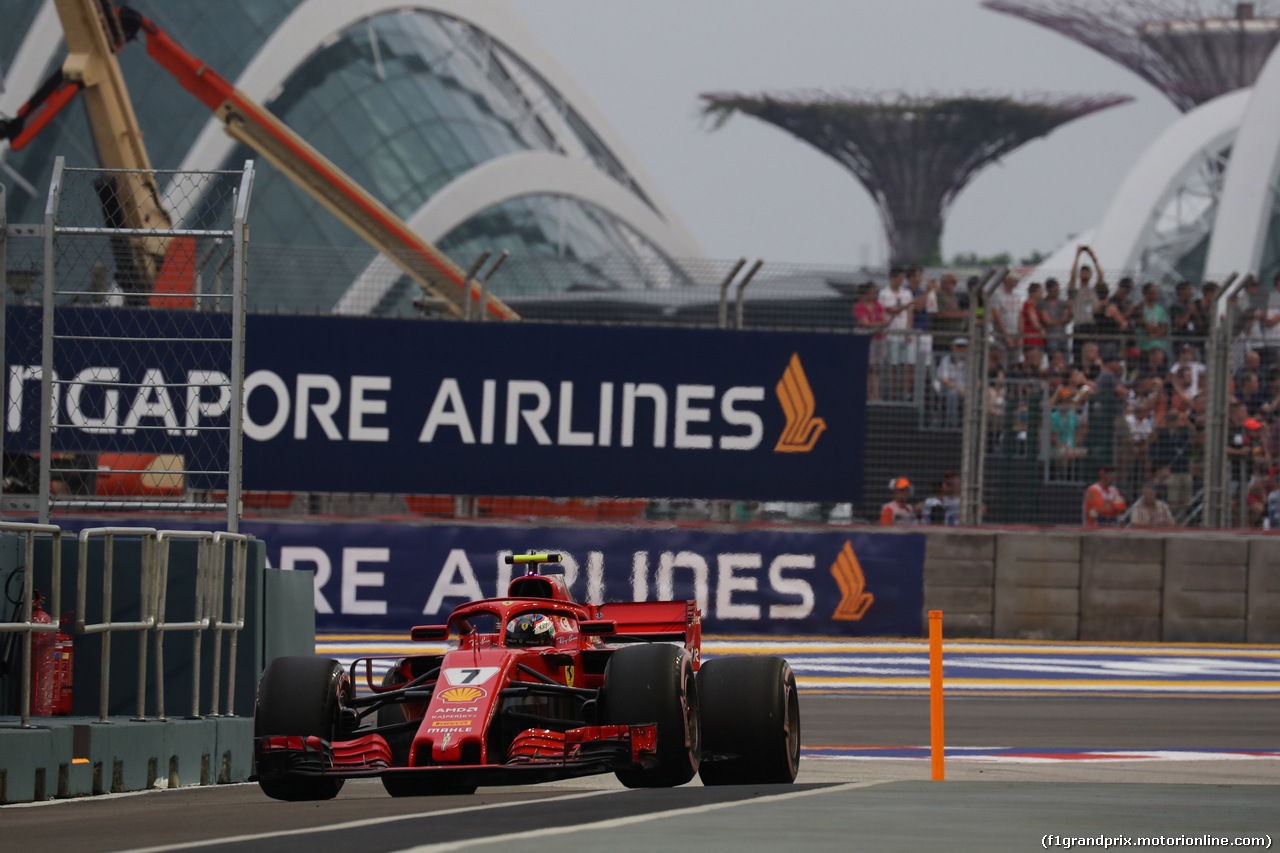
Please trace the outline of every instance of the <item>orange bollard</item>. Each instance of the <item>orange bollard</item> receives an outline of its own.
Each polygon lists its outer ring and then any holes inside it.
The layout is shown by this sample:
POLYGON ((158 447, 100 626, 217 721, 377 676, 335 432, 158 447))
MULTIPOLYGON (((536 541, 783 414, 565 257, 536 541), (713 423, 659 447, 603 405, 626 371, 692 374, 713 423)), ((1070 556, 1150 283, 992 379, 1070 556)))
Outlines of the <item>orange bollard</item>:
POLYGON ((941 781, 945 780, 944 759, 945 742, 944 733, 942 644, 942 611, 929 610, 930 674, 931 759, 932 765, 932 780, 941 781))

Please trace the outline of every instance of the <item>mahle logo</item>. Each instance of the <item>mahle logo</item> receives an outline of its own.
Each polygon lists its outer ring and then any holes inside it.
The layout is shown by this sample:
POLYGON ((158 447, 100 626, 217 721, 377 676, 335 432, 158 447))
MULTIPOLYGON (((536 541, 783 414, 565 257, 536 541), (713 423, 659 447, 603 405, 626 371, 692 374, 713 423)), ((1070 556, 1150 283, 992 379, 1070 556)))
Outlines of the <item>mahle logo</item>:
POLYGON ((820 436, 826 429, 825 420, 814 416, 817 404, 797 353, 793 353, 789 364, 775 388, 776 393, 786 419, 785 426, 775 447, 775 452, 794 453, 806 453, 811 451, 820 436))

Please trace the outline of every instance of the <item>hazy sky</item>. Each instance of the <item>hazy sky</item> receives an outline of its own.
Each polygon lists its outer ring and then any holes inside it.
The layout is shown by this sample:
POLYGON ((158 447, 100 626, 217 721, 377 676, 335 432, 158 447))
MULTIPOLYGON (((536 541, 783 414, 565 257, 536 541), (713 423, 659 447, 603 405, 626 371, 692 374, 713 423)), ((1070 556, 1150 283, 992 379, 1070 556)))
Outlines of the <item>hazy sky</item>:
POLYGON ((700 92, 810 89, 947 94, 1119 93, 1133 96, 1135 101, 1071 123, 981 171, 953 204, 943 236, 943 253, 1047 252, 1101 218, 1113 192, 1136 158, 1179 114, 1160 93, 1131 72, 1075 42, 1030 23, 983 9, 973 0, 509 0, 538 37, 607 118, 710 258, 762 257, 772 261, 854 264, 884 260, 884 234, 870 197, 847 171, 809 145, 759 120, 738 115, 716 133, 699 117, 700 92))

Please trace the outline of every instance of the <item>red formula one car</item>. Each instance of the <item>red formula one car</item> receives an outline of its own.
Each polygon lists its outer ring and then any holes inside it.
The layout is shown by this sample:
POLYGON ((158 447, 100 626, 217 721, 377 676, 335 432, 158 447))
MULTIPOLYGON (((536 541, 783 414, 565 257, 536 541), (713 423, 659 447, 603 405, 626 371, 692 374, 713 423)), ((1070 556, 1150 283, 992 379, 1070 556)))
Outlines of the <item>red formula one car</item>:
POLYGON ((684 784, 698 774, 707 785, 793 782, 799 762, 800 720, 795 678, 788 664, 779 657, 724 657, 700 664, 700 615, 693 602, 612 603, 597 606, 575 603, 562 575, 539 572, 543 564, 559 562, 558 553, 510 556, 507 562, 526 565, 528 574, 512 579, 507 598, 475 601, 456 608, 445 625, 415 627, 410 635, 417 641, 452 640, 446 653, 415 655, 398 660, 379 685, 373 685, 371 658, 353 662, 350 676, 335 659, 285 656, 271 661, 259 682, 255 715, 256 778, 265 794, 284 801, 334 798, 347 778, 378 777, 392 797, 471 792, 481 785, 521 784, 612 772, 628 787, 663 787, 684 784), (372 695, 357 697, 352 682, 362 663, 372 695))

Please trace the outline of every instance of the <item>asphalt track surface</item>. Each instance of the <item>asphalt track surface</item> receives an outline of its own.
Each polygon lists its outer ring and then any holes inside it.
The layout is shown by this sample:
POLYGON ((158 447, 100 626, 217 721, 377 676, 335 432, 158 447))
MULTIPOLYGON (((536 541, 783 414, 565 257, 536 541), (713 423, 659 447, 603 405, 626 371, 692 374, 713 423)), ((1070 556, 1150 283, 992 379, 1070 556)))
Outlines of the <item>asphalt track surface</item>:
POLYGON ((804 759, 797 785, 626 791, 609 776, 523 788, 488 788, 464 797, 390 799, 376 781, 349 782, 338 799, 324 803, 281 803, 269 800, 253 785, 195 788, 0 808, 0 850, 28 850, 18 839, 43 839, 65 853, 136 850, 303 851, 566 850, 654 851, 833 850, 1030 850, 1058 838, 1109 837, 1115 847, 1153 836, 1196 839, 1181 849, 1217 849, 1239 838, 1260 839, 1263 850, 1280 838, 1280 698, 964 697, 947 701, 947 782, 929 782, 930 764, 920 755, 882 756, 928 743, 928 706, 924 697, 806 693, 802 697, 804 759), (823 747, 837 747, 836 757, 823 757, 823 747))

